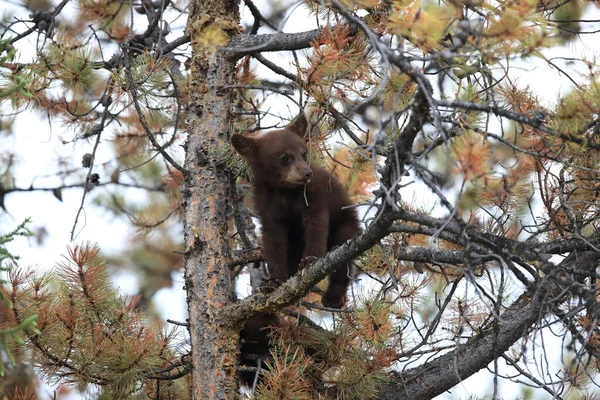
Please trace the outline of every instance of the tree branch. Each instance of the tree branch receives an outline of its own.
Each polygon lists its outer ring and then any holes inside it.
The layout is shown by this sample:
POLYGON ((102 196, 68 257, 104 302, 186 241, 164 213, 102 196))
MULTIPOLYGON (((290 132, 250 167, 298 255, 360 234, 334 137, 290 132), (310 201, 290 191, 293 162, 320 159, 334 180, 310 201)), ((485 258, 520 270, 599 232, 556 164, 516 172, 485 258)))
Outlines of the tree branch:
POLYGON ((262 261, 263 259, 262 253, 260 249, 255 249, 249 248, 251 249, 247 249, 238 251, 232 253, 232 259, 227 265, 228 269, 232 269, 236 266, 241 265, 251 264, 250 263, 262 261))
POLYGON ((237 58, 247 55, 259 52, 287 51, 298 50, 310 47, 312 42, 323 32, 322 28, 309 31, 296 33, 278 33, 272 34, 250 35, 237 36, 231 40, 228 46, 221 49, 222 51, 227 52, 237 58))
POLYGON ((555 131, 542 125, 538 119, 528 117, 522 114, 510 111, 494 105, 473 103, 468 101, 456 100, 436 100, 436 105, 451 108, 460 108, 469 110, 480 111, 493 114, 499 117, 503 117, 532 127, 550 135, 558 137, 567 142, 572 142, 592 148, 595 150, 600 150, 600 145, 590 142, 584 138, 580 138, 555 131))
MULTIPOLYGON (((446 391, 486 366, 495 359, 499 357, 521 338, 525 336, 534 324, 543 318, 546 313, 551 311, 553 304, 562 300, 561 295, 566 287, 570 286, 570 281, 557 273, 549 275, 524 293, 503 313, 485 327, 481 331, 455 350, 441 356, 434 360, 415 368, 394 374, 394 382, 384 385, 380 388, 379 399, 386 400, 408 399, 415 400, 428 400, 446 391)), ((570 267, 576 270, 587 267, 572 261, 570 267)))
POLYGON ((140 123, 148 138, 154 147, 163 157, 168 163, 183 174, 185 175, 187 171, 173 159, 157 141, 150 129, 146 121, 146 118, 139 104, 136 86, 132 76, 130 60, 126 48, 124 54, 124 64, 129 86, 128 88, 132 98, 134 106, 138 115, 140 123))
POLYGON ((258 53, 252 55, 252 57, 268 68, 272 70, 272 71, 289 79, 296 83, 300 84, 303 81, 297 76, 288 72, 288 71, 278 66, 265 58, 265 57, 258 53))

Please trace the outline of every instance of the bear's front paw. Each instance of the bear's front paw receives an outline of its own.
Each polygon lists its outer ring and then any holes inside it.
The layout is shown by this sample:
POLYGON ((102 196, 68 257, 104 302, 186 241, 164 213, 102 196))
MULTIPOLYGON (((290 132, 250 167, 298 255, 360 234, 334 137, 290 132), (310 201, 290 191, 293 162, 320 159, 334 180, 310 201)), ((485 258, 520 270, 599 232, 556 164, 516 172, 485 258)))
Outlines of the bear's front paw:
POLYGON ((321 299, 321 302, 324 307, 331 308, 339 309, 343 308, 346 303, 347 299, 345 292, 343 294, 336 291, 327 290, 323 295, 321 299))
POLYGON ((298 270, 301 270, 305 268, 311 264, 318 259, 317 257, 313 256, 307 256, 302 258, 298 266, 298 270))
POLYGON ((265 293, 269 293, 271 292, 281 285, 285 280, 281 278, 270 278, 267 283, 266 285, 261 287, 261 292, 265 293))

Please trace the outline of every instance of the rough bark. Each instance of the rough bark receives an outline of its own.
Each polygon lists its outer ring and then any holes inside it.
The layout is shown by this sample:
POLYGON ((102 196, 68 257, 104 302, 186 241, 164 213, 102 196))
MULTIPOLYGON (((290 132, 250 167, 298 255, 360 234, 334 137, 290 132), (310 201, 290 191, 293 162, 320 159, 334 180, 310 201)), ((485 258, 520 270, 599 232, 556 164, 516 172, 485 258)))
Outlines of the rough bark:
POLYGON ((189 313, 189 327, 192 350, 192 399, 233 399, 236 393, 235 375, 238 332, 236 328, 228 324, 222 310, 233 302, 233 292, 228 265, 230 252, 227 241, 227 207, 231 198, 229 173, 218 163, 223 150, 228 144, 231 101, 231 92, 225 88, 233 83, 235 61, 216 50, 214 46, 201 46, 201 39, 208 26, 214 34, 216 28, 229 40, 238 32, 238 2, 231 0, 195 0, 190 3, 190 13, 187 30, 192 46, 189 131, 186 147, 184 199, 185 259, 185 280, 189 313))
POLYGON ((323 33, 323 29, 314 29, 316 30, 294 33, 283 33, 267 34, 239 36, 230 42, 227 48, 229 52, 235 53, 237 57, 249 54, 265 52, 284 51, 298 50, 310 47, 312 42, 317 39, 319 35, 323 33))

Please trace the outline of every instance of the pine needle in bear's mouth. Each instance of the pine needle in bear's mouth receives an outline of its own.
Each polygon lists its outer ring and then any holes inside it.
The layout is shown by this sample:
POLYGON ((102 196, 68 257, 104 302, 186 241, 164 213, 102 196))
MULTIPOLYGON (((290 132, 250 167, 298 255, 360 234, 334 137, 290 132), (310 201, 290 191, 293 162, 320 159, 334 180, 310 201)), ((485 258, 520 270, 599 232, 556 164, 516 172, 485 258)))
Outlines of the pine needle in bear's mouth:
POLYGON ((303 191, 305 203, 308 208, 309 204, 310 203, 308 203, 306 191, 308 182, 305 184, 304 185, 304 191, 303 191))

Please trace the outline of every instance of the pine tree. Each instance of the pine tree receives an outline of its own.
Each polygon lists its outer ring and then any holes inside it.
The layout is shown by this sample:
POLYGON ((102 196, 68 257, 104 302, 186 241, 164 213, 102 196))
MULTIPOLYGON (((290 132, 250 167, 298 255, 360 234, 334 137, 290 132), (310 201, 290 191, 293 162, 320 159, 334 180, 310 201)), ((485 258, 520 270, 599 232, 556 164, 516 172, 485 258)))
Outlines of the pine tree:
MULTIPOLYGON (((358 0, 305 1, 298 10, 291 5, 215 0, 122 2, 110 0, 4 2, 0 41, 0 131, 0 210, 5 216, 18 207, 13 199, 52 193, 42 201, 67 203, 70 243, 62 260, 48 261, 46 272, 18 264, 3 244, 30 231, 1 223, 0 268, 5 271, 0 292, 0 399, 43 399, 36 380, 57 384, 55 397, 70 389, 103 399, 232 399, 245 396, 260 399, 430 399, 452 389, 482 369, 492 372, 488 396, 499 399, 500 382, 513 381, 555 398, 593 396, 599 392, 597 378, 600 368, 599 296, 600 194, 600 78, 594 55, 555 57, 587 36, 598 36, 593 3, 581 0, 441 2, 358 0), (310 115, 309 143, 312 162, 331 170, 346 184, 361 214, 364 232, 309 265, 274 291, 260 290, 266 274, 248 186, 253 176, 228 142, 231 135, 281 127, 303 111, 310 115), (274 312, 278 323, 270 327, 271 354, 247 356, 258 360, 256 367, 239 364, 239 331, 248 318, 274 312), (319 306, 326 276, 353 259, 358 270, 344 310, 319 306), (182 270, 189 317, 184 321, 163 320, 153 312, 153 297, 160 289, 180 286, 173 275, 182 270), (117 254, 103 250, 102 226, 125 220, 132 228, 125 250, 117 254), (547 83, 556 97, 543 99, 518 73, 531 66, 553 72, 547 83), (28 178, 22 166, 35 160, 37 142, 42 140, 57 164, 28 178), (111 275, 133 270, 139 278, 139 295, 126 297, 111 283, 111 275), (37 131, 35 144, 20 145, 25 120, 41 117, 48 122, 51 139, 37 131), (249 275, 254 294, 239 300, 236 285, 249 275), (251 388, 239 388, 239 371, 256 377, 251 388), (285 34, 288 22, 317 28, 285 34)), ((37 228, 36 240, 44 242, 44 228, 37 228)))

